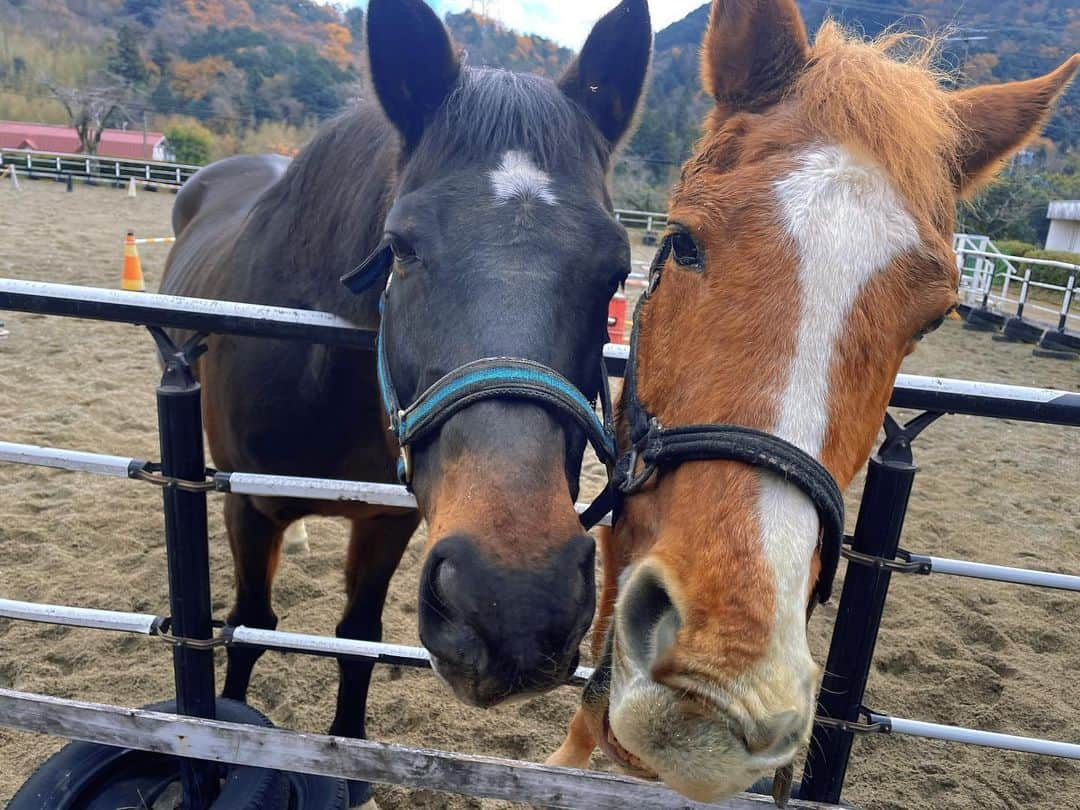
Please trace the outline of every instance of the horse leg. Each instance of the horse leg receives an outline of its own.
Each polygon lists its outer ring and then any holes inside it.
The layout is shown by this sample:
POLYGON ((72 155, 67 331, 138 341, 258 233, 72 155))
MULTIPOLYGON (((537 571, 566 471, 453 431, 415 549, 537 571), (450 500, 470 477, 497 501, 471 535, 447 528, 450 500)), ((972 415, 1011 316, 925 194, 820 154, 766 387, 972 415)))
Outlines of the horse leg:
MULTIPOLYGON (((288 524, 275 521, 256 509, 250 496, 227 494, 225 505, 225 521, 233 556, 236 585, 236 597, 234 606, 227 619, 231 626, 243 625, 263 629, 276 629, 278 619, 271 606, 271 590, 279 559, 283 535, 288 524)), ((222 696, 240 701, 245 701, 253 667, 265 650, 255 648, 229 647, 225 683, 222 696)))
MULTIPOLYGON (((338 637, 379 642, 382 638, 382 613, 390 581, 408 543, 419 522, 419 517, 414 513, 396 516, 381 516, 366 520, 354 520, 346 565, 346 581, 347 603, 343 618, 336 630, 338 637)), ((364 739, 366 735, 365 716, 367 698, 373 667, 371 662, 339 659, 339 688, 335 718, 330 730, 331 734, 364 739)), ((351 781, 349 785, 349 803, 352 808, 371 801, 371 788, 368 783, 351 781)))
POLYGON ((566 736, 563 742, 557 750, 547 758, 546 764, 556 766, 581 769, 588 769, 592 754, 598 745, 598 741, 593 733, 589 723, 586 711, 583 707, 579 706, 570 722, 566 736))
POLYGON ((298 520, 288 526, 284 534, 283 549, 285 555, 292 556, 306 554, 310 551, 309 537, 303 520, 298 520))

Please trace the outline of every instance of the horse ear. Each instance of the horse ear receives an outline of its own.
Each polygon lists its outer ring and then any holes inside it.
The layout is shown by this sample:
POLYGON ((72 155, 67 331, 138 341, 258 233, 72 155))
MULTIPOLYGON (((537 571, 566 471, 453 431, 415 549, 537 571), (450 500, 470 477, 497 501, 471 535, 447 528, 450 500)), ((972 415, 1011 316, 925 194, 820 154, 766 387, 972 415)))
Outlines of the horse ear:
POLYGON ((599 130, 612 145, 618 144, 632 127, 642 95, 650 64, 653 36, 647 0, 625 0, 600 20, 593 28, 581 52, 560 80, 559 85, 563 92, 584 107, 599 130))
POLYGON ((1022 147, 1028 140, 1040 132, 1053 106, 1080 69, 1080 54, 1076 54, 1051 73, 1035 79, 972 88, 953 93, 954 108, 964 128, 961 140, 956 187, 961 196, 972 193, 991 181, 1003 162, 1022 147))
POLYGON ((701 58, 701 73, 704 89, 714 97, 722 110, 729 114, 741 111, 757 112, 777 103, 805 66, 809 57, 809 45, 804 25, 795 0, 713 0, 701 58))
POLYGON ((432 117, 446 99, 458 80, 461 68, 447 31, 435 12, 421 0, 369 0, 367 20, 367 40, 372 80, 382 109, 404 139, 406 149, 415 148, 432 117))

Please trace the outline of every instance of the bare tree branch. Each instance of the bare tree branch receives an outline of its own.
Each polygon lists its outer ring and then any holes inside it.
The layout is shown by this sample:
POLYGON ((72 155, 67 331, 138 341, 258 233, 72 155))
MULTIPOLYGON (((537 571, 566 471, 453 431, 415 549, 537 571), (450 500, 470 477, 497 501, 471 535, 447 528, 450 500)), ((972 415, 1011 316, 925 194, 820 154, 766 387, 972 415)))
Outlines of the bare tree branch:
POLYGON ((90 77, 83 86, 73 87, 59 84, 44 76, 41 82, 63 105, 79 138, 82 152, 89 155, 96 155, 104 131, 112 123, 130 118, 126 107, 134 98, 134 92, 128 84, 108 73, 100 73, 90 77))

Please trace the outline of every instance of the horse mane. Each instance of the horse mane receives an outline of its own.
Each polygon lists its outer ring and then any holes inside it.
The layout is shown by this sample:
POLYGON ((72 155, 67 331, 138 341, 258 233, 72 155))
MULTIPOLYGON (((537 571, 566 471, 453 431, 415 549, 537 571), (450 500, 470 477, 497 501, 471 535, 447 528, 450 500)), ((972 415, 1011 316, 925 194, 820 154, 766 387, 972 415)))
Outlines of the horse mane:
POLYGON ((965 129, 943 84, 949 77, 934 66, 939 49, 938 39, 904 32, 887 32, 870 42, 843 29, 837 22, 827 19, 816 35, 808 64, 787 95, 797 106, 801 120, 843 145, 867 153, 888 171, 909 205, 923 207, 935 220, 953 210, 959 145, 965 129))

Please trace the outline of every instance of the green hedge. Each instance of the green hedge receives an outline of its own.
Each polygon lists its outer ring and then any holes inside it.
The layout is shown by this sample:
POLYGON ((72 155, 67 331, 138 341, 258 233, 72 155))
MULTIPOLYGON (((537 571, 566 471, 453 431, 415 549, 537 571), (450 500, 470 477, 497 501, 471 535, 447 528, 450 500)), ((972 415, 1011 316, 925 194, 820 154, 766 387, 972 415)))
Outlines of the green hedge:
MULTIPOLYGON (((1032 244, 1015 240, 1003 240, 995 243, 996 247, 1002 254, 1025 258, 1055 261, 1080 265, 1080 253, 1076 253, 1064 251, 1050 251, 1044 250, 1032 244)), ((1064 268, 1044 267, 1032 265, 1031 279, 1035 281, 1062 286, 1066 285, 1071 272, 1064 268)), ((1003 272, 1005 268, 1003 262, 997 262, 997 270, 1003 272)), ((1025 265, 1019 264, 1016 269, 1022 273, 1025 265)))
POLYGON ((1000 253, 1011 256, 1026 257, 1029 251, 1039 250, 1038 246, 1033 244, 1017 240, 1001 240, 994 243, 1000 253))

